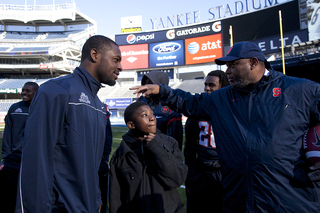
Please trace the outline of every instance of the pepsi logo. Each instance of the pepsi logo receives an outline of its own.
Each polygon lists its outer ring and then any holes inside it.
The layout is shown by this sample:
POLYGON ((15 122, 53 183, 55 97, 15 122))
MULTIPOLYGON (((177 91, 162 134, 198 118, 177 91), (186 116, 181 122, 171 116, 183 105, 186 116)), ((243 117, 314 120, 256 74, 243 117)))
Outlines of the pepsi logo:
POLYGON ((130 44, 132 44, 141 40, 144 41, 146 41, 151 40, 155 38, 154 35, 154 33, 150 34, 144 35, 139 35, 137 36, 133 34, 128 35, 126 40, 128 40, 126 41, 130 44))
POLYGON ((188 46, 187 48, 189 53, 191 54, 195 54, 199 51, 200 47, 198 43, 196 42, 191 42, 188 46))
POLYGON ((163 43, 159 44, 154 47, 153 48, 153 52, 158 53, 171 53, 176 51, 180 49, 181 47, 182 46, 178 43, 172 42, 168 42, 170 43, 163 43))
POLYGON ((133 44, 136 40, 136 36, 132 34, 131 34, 127 36, 127 39, 126 39, 129 44, 133 44))

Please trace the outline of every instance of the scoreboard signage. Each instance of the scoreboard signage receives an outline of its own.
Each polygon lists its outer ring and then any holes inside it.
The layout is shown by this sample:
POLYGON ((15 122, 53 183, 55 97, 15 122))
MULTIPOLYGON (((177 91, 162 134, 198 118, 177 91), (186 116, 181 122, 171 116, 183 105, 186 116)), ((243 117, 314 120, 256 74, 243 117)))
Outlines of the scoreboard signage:
POLYGON ((222 30, 221 25, 221 21, 215 21, 217 22, 212 22, 204 24, 201 24, 189 27, 179 28, 168 30, 166 34, 167 39, 183 39, 192 37, 199 36, 209 35, 221 32, 222 30))
POLYGON ((119 46, 121 53, 122 59, 121 63, 123 70, 134 69, 139 69, 148 68, 148 44, 139 44, 137 45, 131 45, 119 46))
POLYGON ((117 98, 113 99, 105 99, 106 103, 110 109, 121 108, 125 108, 131 104, 132 103, 132 99, 130 98, 117 98))
POLYGON ((159 31, 157 32, 138 33, 130 34, 120 35, 116 35, 115 37, 115 40, 118 45, 129 45, 146 43, 157 42, 166 40, 166 31, 159 31))
POLYGON ((174 70, 173 68, 169 68, 167 69, 152 70, 138 71, 137 72, 137 80, 140 81, 141 81, 143 76, 148 73, 155 71, 158 71, 166 73, 168 75, 169 79, 174 79, 174 70))
MULTIPOLYGON (((264 54, 268 54, 278 52, 281 50, 281 40, 278 35, 273 37, 270 37, 262 39, 257 40, 253 40, 252 42, 257 44, 263 52, 264 54)), ((307 29, 305 30, 299 31, 292 33, 288 33, 284 34, 283 38, 284 46, 289 45, 297 44, 308 41, 308 31, 307 29)))
MULTIPOLYGON (((308 37, 308 31, 307 26, 308 22, 307 18, 303 23, 304 28, 300 29, 300 18, 299 11, 305 12, 300 17, 309 17, 307 15, 314 17, 310 22, 315 24, 316 16, 320 9, 315 8, 312 13, 307 11, 307 6, 312 6, 306 0, 296 1, 289 1, 285 3, 277 3, 273 4, 271 0, 266 0, 265 3, 271 5, 261 10, 262 3, 256 0, 259 11, 243 14, 239 11, 245 10, 240 8, 237 15, 219 20, 215 20, 199 24, 194 24, 186 26, 139 33, 126 34, 116 35, 116 41, 121 47, 121 51, 124 46, 128 48, 125 52, 123 65, 124 69, 166 68, 174 66, 188 65, 204 63, 213 63, 215 59, 223 56, 229 48, 225 48, 230 46, 230 26, 232 26, 233 39, 233 43, 237 43, 243 41, 251 41, 259 45, 265 54, 279 52, 280 45, 279 18, 279 10, 282 10, 282 18, 284 38, 284 43, 287 45, 309 41, 311 36, 308 37), (137 57, 132 55, 128 56, 128 52, 133 51, 130 48, 140 44, 148 45, 148 63, 145 56, 143 65, 138 65, 138 61, 134 61, 137 57)), ((234 3, 240 6, 239 0, 234 3)))
POLYGON ((186 51, 185 49, 186 60, 186 64, 196 64, 201 63, 214 62, 215 59, 223 56, 222 38, 222 34, 214 34, 216 35, 211 35, 193 38, 187 39, 185 39, 185 43, 186 51))
POLYGON ((184 65, 184 41, 182 40, 175 40, 175 41, 156 43, 149 44, 149 47, 150 67, 154 68, 155 67, 162 67, 173 66, 184 65))

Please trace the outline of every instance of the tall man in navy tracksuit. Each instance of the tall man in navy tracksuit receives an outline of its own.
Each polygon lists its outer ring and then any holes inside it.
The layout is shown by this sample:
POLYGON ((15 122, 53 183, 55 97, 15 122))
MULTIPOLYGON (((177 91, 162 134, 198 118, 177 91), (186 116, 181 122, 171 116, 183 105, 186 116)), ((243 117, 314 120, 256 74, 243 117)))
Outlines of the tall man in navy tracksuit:
POLYGON ((320 124, 320 85, 311 81, 287 76, 271 69, 260 48, 252 42, 241 42, 234 45, 226 56, 215 60, 217 64, 224 64, 228 67, 226 71, 230 85, 210 94, 200 94, 192 95, 181 90, 174 90, 167 86, 161 85, 148 85, 131 88, 138 89, 134 92, 145 96, 159 93, 161 99, 167 99, 162 103, 187 116, 193 115, 210 117, 221 164, 222 180, 224 191, 223 212, 311 212, 316 213, 320 212, 320 204, 315 183, 311 181, 308 175, 310 165, 303 152, 303 137, 308 127, 320 124))
POLYGON ((22 141, 23 136, 26 122, 29 112, 29 108, 32 100, 35 94, 39 87, 37 83, 33 82, 26 82, 22 88, 21 96, 23 101, 14 104, 10 107, 7 114, 5 118, 5 127, 3 136, 2 147, 2 160, 0 163, 0 186, 1 190, 0 195, 0 210, 10 213, 15 211, 16 197, 18 178, 20 166, 22 147, 23 146, 22 141))
POLYGON ((106 106, 99 100, 97 93, 103 83, 111 86, 115 85, 115 81, 122 70, 121 63, 121 53, 117 44, 106 37, 97 35, 89 38, 83 46, 80 66, 76 68, 72 74, 48 81, 40 87, 31 105, 24 138, 24 146, 22 154, 21 168, 19 182, 19 199, 17 207, 17 212, 43 213, 48 212, 80 212, 97 213, 101 204, 98 173, 100 166, 106 138, 107 119, 106 106))

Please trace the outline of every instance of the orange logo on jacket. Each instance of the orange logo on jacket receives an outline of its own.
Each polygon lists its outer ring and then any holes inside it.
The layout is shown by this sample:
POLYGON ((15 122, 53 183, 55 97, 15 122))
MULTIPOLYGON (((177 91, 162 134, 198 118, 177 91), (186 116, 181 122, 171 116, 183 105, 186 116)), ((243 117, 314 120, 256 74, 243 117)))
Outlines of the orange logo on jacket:
POLYGON ((165 106, 161 108, 161 112, 164 113, 168 113, 170 111, 169 107, 165 106))
POLYGON ((273 96, 275 97, 279 97, 281 94, 281 88, 273 88, 273 96))

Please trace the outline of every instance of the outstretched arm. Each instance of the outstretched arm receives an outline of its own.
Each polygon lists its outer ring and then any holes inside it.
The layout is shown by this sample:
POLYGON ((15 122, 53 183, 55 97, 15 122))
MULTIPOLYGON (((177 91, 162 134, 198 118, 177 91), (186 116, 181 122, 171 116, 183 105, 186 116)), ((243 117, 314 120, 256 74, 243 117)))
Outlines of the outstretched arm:
POLYGON ((155 84, 147 84, 149 85, 138 86, 130 88, 130 90, 137 90, 132 94, 137 94, 137 98, 141 97, 139 96, 142 95, 144 97, 149 97, 147 96, 155 95, 159 94, 160 88, 160 86, 155 84))
POLYGON ((138 86, 130 88, 130 90, 137 90, 133 93, 138 95, 136 96, 140 98, 140 95, 147 98, 153 95, 159 95, 163 105, 167 105, 171 109, 175 111, 183 114, 186 116, 199 116, 203 117, 210 116, 212 109, 213 104, 211 99, 206 93, 193 95, 191 93, 178 89, 173 89, 166 85, 160 84, 162 85, 150 85, 138 86))

